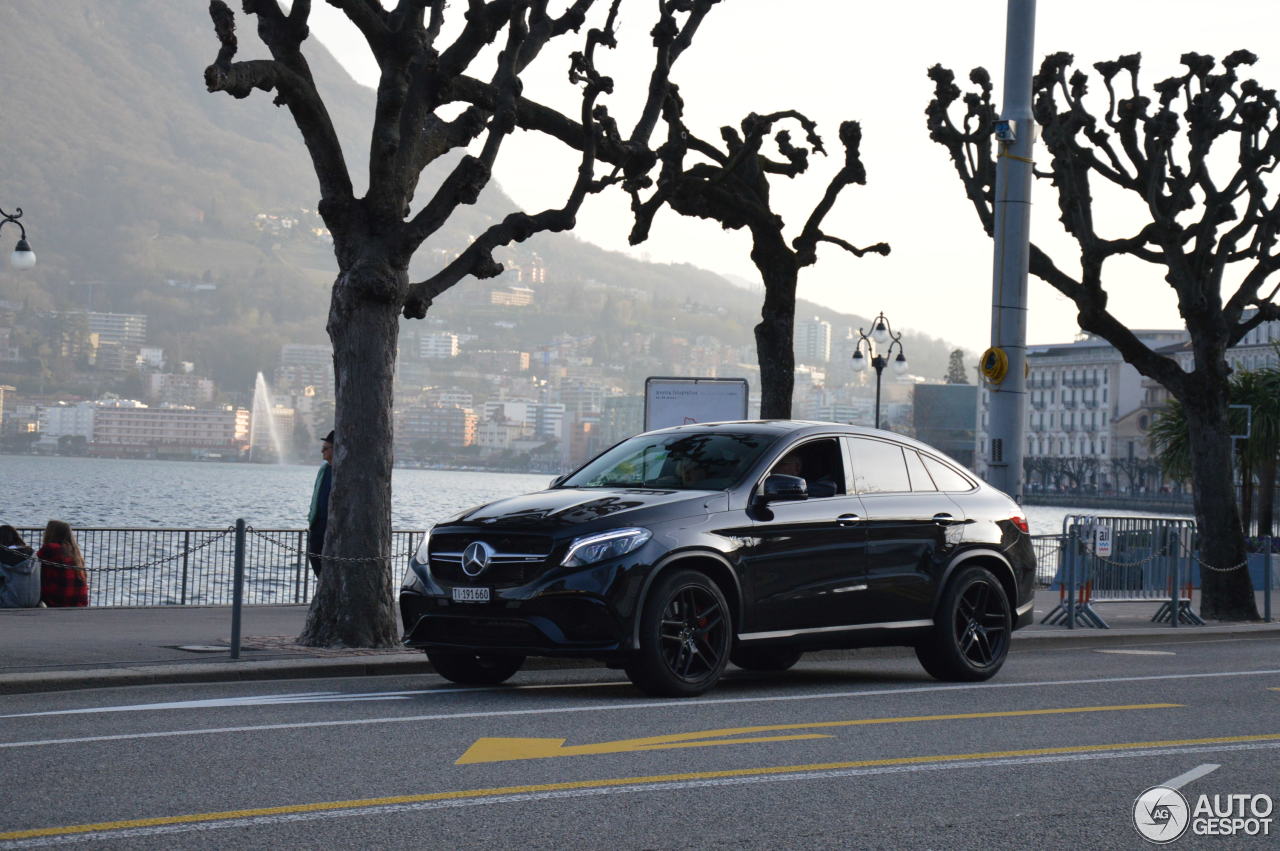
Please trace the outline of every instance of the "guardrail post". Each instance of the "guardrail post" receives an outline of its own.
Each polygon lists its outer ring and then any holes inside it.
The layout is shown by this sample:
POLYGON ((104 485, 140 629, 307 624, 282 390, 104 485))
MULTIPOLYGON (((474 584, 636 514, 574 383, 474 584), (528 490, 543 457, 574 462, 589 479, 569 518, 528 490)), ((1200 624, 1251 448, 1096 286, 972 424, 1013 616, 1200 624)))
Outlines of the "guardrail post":
POLYGON ((1078 525, 1071 525, 1069 532, 1066 555, 1067 559, 1066 567, 1068 591, 1067 600, 1067 628, 1073 630, 1075 626, 1075 609, 1076 583, 1075 572, 1078 541, 1078 525))
POLYGON ((190 532, 185 530, 184 536, 181 587, 180 596, 180 605, 186 605, 187 599, 188 577, 188 566, 190 550, 190 532))
MULTIPOLYGON (((1181 564, 1183 559, 1173 558, 1171 566, 1171 591, 1170 608, 1172 627, 1177 629, 1181 616, 1180 590, 1181 564)), ((1178 540, 1180 543, 1181 528, 1173 527, 1167 531, 1179 536, 1178 540)), ((1186 573, 1189 583, 1192 576, 1189 562, 1186 573)))
POLYGON ((236 520, 235 529, 235 550, 231 639, 230 658, 234 660, 239 659, 241 639, 241 615, 244 584, 246 529, 245 521, 241 518, 236 520))
POLYGON ((1275 580, 1274 575, 1273 560, 1277 557, 1273 552, 1273 537, 1267 536, 1263 562, 1264 568, 1263 572, 1264 582, 1264 620, 1269 623, 1272 619, 1272 587, 1275 580))

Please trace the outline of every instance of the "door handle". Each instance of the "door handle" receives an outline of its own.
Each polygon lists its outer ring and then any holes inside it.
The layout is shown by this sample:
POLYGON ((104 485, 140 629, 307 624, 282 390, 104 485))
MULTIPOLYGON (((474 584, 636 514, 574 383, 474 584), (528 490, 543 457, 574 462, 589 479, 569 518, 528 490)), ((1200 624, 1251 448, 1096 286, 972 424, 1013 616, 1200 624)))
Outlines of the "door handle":
POLYGON ((932 519, 937 524, 941 526, 946 526, 955 525, 964 521, 955 519, 951 514, 943 512, 934 515, 932 519))
POLYGON ((848 527, 853 526, 860 522, 861 520, 860 516, 855 514, 841 514, 836 519, 836 525, 843 527, 848 527))

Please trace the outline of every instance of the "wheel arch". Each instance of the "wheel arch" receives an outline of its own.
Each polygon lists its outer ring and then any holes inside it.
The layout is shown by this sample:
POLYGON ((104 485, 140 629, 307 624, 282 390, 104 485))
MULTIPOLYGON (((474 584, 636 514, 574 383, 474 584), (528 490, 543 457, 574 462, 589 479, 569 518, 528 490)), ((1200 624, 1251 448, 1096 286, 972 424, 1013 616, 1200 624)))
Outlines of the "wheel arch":
POLYGON ((982 548, 965 551, 956 555, 947 565, 942 579, 935 591, 931 611, 935 621, 943 593, 954 576, 965 567, 978 566, 986 568, 996 577, 1005 593, 1012 614, 1018 605, 1018 594, 1016 576, 1013 566, 1003 554, 993 549, 982 548))
POLYGON ((674 570, 688 569, 703 573, 720 589, 729 607, 734 632, 741 622, 742 596, 739 580, 729 561, 719 554, 708 550, 688 550, 669 554, 660 560, 645 578, 634 610, 637 614, 633 619, 628 640, 628 649, 634 650, 639 648, 640 616, 649 594, 658 578, 674 570))

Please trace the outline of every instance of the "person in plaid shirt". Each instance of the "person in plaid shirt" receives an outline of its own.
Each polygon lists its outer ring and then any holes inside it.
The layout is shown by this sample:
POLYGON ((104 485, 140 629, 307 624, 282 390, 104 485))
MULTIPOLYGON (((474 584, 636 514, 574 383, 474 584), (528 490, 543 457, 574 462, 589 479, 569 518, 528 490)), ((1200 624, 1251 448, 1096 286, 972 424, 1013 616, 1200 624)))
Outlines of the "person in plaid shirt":
POLYGON ((86 607, 89 603, 87 575, 82 556, 71 527, 64 521, 50 519, 44 532, 42 545, 36 554, 42 563, 41 584, 41 600, 47 607, 86 607))

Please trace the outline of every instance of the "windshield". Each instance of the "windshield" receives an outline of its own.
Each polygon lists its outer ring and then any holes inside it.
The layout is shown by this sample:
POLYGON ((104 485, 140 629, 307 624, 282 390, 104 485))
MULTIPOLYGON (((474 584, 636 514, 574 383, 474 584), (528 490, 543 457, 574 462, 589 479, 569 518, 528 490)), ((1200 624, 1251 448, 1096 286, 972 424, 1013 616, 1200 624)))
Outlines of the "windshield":
POLYGON ((775 439, 772 435, 715 432, 641 435, 626 440, 594 460, 562 483, 561 487, 613 487, 700 490, 723 490, 737 483, 775 439))

